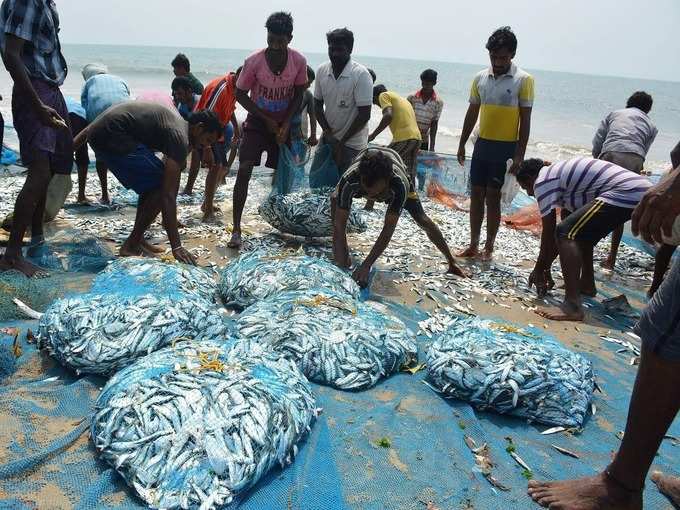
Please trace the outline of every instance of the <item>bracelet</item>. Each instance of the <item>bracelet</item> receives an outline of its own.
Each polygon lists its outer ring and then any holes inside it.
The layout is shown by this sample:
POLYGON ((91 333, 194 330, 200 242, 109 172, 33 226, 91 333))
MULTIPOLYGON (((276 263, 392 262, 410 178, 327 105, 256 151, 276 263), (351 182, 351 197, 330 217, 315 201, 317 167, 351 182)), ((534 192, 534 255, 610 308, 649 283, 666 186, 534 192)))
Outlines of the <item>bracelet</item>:
POLYGON ((173 254, 176 250, 178 250, 182 248, 182 245, 172 248, 172 249, 173 254))

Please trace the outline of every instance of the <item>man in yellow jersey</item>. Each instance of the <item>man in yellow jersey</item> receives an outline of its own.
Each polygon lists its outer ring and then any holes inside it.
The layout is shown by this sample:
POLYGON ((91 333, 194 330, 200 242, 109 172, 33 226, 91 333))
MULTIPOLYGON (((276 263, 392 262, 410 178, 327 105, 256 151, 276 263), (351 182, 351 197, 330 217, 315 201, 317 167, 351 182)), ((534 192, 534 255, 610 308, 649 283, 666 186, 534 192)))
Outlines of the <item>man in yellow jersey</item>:
POLYGON ((488 261, 492 256, 496 236, 500 223, 500 212, 501 189, 505 179, 507 159, 512 159, 511 173, 515 174, 524 157, 529 136, 531 115, 534 97, 534 78, 513 63, 517 46, 517 40, 510 27, 500 27, 488 39, 486 47, 489 52, 491 66, 476 75, 471 88, 468 110, 465 119, 457 156, 460 164, 464 165, 466 152, 465 145, 479 117, 480 122, 479 137, 475 143, 470 171, 471 191, 470 219, 471 235, 470 246, 459 255, 465 257, 478 257, 481 228, 484 217, 485 207, 487 212, 487 236, 482 258, 488 261))

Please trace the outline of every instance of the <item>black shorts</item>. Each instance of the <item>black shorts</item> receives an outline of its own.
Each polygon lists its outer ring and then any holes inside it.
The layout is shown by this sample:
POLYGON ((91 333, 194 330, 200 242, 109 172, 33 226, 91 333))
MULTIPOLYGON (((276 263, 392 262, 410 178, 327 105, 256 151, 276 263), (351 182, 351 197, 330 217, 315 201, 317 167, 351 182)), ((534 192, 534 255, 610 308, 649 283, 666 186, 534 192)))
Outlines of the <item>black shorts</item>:
POLYGON ((408 196, 403 208, 405 210, 413 217, 419 216, 425 213, 421 202, 416 192, 409 192, 408 196))
POLYGON ((504 183, 505 175, 507 171, 506 162, 488 161, 473 157, 470 169, 470 182, 472 186, 488 188, 501 189, 504 183))
POLYGON ((602 239, 631 218, 634 209, 615 206, 596 199, 572 213, 557 226, 556 234, 558 239, 566 239, 585 242, 594 246, 602 239))
MULTIPOLYGON (((72 134, 74 138, 84 129, 86 128, 88 124, 86 120, 79 116, 73 113, 69 113, 72 134)), ((75 161, 78 167, 85 166, 89 166, 90 162, 87 143, 83 143, 75 152, 75 161)))

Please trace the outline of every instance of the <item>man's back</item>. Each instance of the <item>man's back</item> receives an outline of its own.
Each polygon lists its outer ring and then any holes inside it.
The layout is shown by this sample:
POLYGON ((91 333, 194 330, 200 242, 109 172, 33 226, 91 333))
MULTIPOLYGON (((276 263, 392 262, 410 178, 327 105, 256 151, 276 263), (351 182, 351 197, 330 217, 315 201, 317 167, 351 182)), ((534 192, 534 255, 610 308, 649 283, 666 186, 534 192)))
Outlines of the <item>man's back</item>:
POLYGON ((644 159, 656 136, 658 131, 647 114, 638 108, 630 107, 611 112, 602 122, 593 141, 593 156, 598 157, 610 152, 634 153, 644 159))
POLYGON ((83 87, 81 98, 81 102, 87 113, 87 118, 88 122, 94 121, 99 115, 112 106, 130 99, 130 91, 128 86, 124 80, 118 76, 107 74, 98 74, 87 80, 83 87))
POLYGON ((211 81, 206 85, 203 93, 196 107, 197 112, 206 109, 216 113, 221 123, 225 125, 230 122, 236 106, 235 88, 236 82, 236 75, 232 72, 211 81))
POLYGON ((421 136, 416 119, 415 112, 410 102, 392 91, 388 91, 381 94, 379 98, 380 106, 383 110, 388 107, 392 108, 393 119, 389 126, 393 136, 393 142, 409 140, 421 140, 421 136))

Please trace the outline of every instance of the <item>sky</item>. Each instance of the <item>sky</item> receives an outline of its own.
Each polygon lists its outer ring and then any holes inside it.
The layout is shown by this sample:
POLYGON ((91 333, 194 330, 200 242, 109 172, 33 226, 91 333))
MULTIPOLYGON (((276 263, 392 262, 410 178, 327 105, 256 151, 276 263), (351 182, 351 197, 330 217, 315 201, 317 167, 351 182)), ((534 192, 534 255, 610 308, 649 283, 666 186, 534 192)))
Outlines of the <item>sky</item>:
POLYGON ((325 33, 332 28, 347 26, 355 33, 355 55, 390 57, 478 64, 487 62, 486 39, 497 26, 510 25, 518 36, 519 43, 516 61, 525 68, 676 81, 680 81, 680 0, 490 0, 478 1, 432 0, 421 2, 410 0, 289 0, 285 2, 267 0, 117 0, 56 0, 61 19, 63 43, 115 44, 254 49, 265 45, 264 21, 271 12, 285 10, 292 12, 295 20, 293 47, 307 52, 326 52, 325 33))

